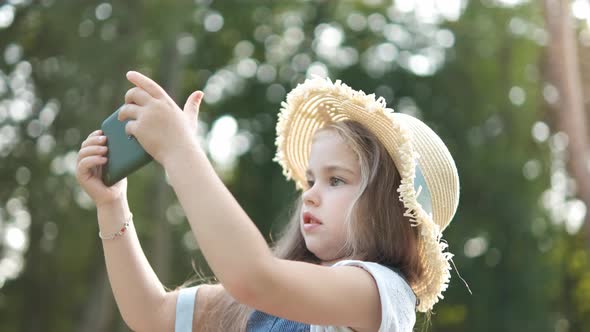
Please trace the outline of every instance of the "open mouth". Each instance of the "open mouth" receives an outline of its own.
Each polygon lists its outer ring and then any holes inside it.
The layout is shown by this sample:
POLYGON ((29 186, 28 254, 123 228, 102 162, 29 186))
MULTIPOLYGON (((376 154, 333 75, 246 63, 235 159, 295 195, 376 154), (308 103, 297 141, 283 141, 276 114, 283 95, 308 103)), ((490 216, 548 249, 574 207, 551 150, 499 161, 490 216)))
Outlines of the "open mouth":
POLYGON ((304 225, 311 224, 322 224, 320 220, 315 217, 314 215, 309 212, 305 212, 303 215, 303 221, 304 225))

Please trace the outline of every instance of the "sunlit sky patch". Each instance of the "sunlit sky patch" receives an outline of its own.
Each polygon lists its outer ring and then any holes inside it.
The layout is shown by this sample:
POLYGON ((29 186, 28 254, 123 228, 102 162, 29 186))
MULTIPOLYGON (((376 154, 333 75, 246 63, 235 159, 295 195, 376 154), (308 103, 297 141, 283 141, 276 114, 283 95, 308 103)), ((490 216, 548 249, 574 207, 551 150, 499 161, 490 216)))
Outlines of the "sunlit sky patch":
POLYGON ((430 23, 435 24, 440 23, 442 20, 457 21, 466 5, 466 0, 396 0, 394 6, 397 11, 404 13, 414 12, 419 20, 425 23, 430 23))
POLYGON ((13 22, 15 14, 15 7, 9 4, 3 4, 5 5, 0 5, 0 29, 3 28, 9 27, 13 22))
POLYGON ((229 115, 224 115, 214 122, 206 140, 207 149, 217 169, 222 173, 230 170, 234 167, 238 157, 246 152, 250 149, 251 139, 248 133, 239 131, 238 124, 235 118, 229 115))
POLYGON ((493 0, 493 2, 499 5, 507 7, 513 7, 527 3, 530 0, 493 0))
POLYGON ((540 201, 542 205, 547 211, 552 223, 558 225, 563 225, 566 231, 570 234, 575 234, 580 230, 588 210, 585 204, 575 197, 575 182, 566 171, 565 156, 569 140, 568 136, 562 132, 556 132, 549 140, 549 146, 552 154, 550 178, 550 186, 542 195, 540 201))

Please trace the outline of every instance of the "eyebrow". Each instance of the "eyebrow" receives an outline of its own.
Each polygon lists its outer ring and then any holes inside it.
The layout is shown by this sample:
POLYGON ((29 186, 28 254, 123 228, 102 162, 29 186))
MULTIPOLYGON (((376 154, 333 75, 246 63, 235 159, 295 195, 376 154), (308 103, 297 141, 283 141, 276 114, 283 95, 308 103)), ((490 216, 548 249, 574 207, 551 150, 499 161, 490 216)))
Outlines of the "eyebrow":
MULTIPOLYGON (((350 173, 351 175, 355 175, 355 172, 345 167, 340 166, 336 165, 330 165, 322 168, 321 171, 325 172, 342 171, 350 173)), ((306 170, 306 175, 308 176, 313 175, 312 171, 309 169, 306 170)))

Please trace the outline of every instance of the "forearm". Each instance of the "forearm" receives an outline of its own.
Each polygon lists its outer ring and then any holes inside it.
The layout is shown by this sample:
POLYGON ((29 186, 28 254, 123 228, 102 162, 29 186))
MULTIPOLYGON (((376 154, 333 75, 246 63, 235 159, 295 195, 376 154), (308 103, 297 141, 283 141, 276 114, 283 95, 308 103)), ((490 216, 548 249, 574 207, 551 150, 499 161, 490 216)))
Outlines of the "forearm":
POLYGON ((244 286, 251 287, 261 284, 257 279, 263 276, 273 257, 265 240, 257 228, 218 176, 202 150, 195 145, 190 150, 180 154, 178 158, 171 158, 165 165, 169 180, 186 214, 197 242, 209 265, 217 277, 232 296, 240 296, 236 292, 242 292, 244 286))
MULTIPOLYGON (((166 292, 158 278, 151 267, 144 254, 138 239, 133 222, 130 225, 123 235, 110 240, 102 240, 104 253, 109 280, 119 309, 125 322, 134 330, 143 330, 149 323, 149 319, 155 317, 164 299, 166 292)), ((130 212, 127 202, 118 202, 113 205, 97 208, 99 227, 103 234, 110 234, 118 230, 130 216, 130 212)))

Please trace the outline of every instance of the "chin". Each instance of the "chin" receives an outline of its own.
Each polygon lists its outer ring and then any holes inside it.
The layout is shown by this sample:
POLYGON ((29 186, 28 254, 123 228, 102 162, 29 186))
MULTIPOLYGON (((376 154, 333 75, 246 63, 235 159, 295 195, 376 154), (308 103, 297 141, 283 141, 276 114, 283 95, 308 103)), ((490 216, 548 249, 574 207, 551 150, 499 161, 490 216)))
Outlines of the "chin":
POLYGON ((322 262, 328 262, 333 261, 339 259, 339 258, 327 253, 316 246, 314 246, 306 241, 306 246, 309 251, 322 262))
POLYGON ((305 238, 305 243, 307 250, 308 250, 315 255, 318 259, 322 260, 322 256, 324 256, 320 253, 322 253, 321 249, 316 246, 312 241, 311 243, 306 239, 305 238))

